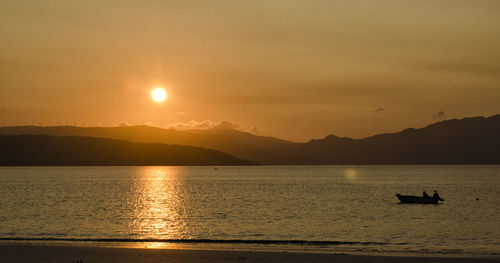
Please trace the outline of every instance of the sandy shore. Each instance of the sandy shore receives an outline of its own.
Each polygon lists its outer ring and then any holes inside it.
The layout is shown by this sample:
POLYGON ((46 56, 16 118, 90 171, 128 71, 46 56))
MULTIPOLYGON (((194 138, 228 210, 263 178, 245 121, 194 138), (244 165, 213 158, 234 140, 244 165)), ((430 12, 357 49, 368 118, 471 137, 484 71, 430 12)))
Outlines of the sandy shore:
POLYGON ((424 262, 428 263, 441 262, 500 262, 500 258, 492 258, 466 257, 459 258, 429 257, 372 256, 360 255, 340 255, 307 253, 273 252, 229 251, 199 250, 159 249, 115 248, 60 246, 34 245, 13 244, 0 244, 0 263, 23 262, 31 262, 70 263, 80 261, 90 263, 105 262, 109 263, 140 262, 148 263, 167 262, 181 262, 185 263, 198 262, 307 262, 327 262, 380 263, 384 262, 393 263, 419 263, 424 262))

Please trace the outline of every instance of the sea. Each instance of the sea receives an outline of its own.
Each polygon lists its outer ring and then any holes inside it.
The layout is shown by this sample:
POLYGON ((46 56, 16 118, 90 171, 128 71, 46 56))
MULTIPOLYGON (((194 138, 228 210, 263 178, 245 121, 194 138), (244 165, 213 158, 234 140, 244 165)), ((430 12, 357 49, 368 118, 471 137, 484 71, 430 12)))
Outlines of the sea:
POLYGON ((90 167, 0 167, 0 242, 59 244, 82 246, 105 246, 163 248, 222 249, 361 254, 406 254, 440 256, 500 255, 500 166, 449 165, 399 166, 240 166, 90 167), (422 195, 423 190, 432 195, 436 190, 445 201, 439 204, 401 204, 394 194, 422 195))

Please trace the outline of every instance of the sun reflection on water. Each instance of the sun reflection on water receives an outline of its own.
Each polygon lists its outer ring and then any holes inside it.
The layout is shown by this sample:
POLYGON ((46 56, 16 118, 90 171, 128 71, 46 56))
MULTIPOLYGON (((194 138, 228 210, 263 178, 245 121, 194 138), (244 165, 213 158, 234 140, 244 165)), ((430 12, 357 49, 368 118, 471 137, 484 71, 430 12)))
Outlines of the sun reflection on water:
MULTIPOLYGON (((182 203, 179 198, 178 194, 178 190, 182 185, 182 180, 177 167, 140 167, 138 179, 135 183, 132 202, 134 207, 133 218, 129 226, 134 234, 134 239, 149 239, 158 240, 183 238, 181 233, 185 233, 185 223, 181 218, 180 211, 182 208, 182 203)), ((164 246, 156 242, 148 242, 148 247, 155 247, 164 246)))
POLYGON ((181 245, 176 243, 162 242, 142 242, 140 243, 132 243, 132 245, 128 245, 127 247, 130 248, 138 248, 157 249, 180 249, 185 247, 181 245))

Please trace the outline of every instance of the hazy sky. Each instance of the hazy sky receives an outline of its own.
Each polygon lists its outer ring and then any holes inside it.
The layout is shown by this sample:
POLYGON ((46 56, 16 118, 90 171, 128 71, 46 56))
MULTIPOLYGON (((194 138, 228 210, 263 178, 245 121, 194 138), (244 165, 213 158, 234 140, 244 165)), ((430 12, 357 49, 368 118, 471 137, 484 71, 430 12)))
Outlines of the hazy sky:
POLYGON ((258 134, 269 135, 300 141, 332 134, 357 138, 409 127, 420 127, 440 119, 500 114, 500 1, 372 1, 298 1, 294 0, 280 1, 229 1, 49 0, 0 0, 0 125, 34 123, 104 125, 151 122, 162 126, 188 123, 230 121, 249 129, 256 127, 258 134), (148 95, 154 85, 165 85, 170 97, 164 104, 154 103, 148 95))

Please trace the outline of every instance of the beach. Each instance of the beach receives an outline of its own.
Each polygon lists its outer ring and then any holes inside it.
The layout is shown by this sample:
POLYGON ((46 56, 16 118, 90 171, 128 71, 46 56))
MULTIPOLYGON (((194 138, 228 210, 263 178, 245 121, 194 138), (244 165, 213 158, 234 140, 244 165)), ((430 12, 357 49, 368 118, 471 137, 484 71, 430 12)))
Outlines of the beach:
POLYGON ((238 262, 340 262, 363 263, 377 263, 381 262, 396 263, 410 263, 425 262, 429 263, 454 262, 483 262, 500 262, 500 257, 442 257, 408 256, 362 255, 330 254, 295 252, 274 252, 227 250, 200 250, 166 249, 126 248, 98 247, 80 247, 69 245, 60 245, 5 243, 0 245, 0 263, 14 262, 23 263, 31 262, 70 263, 75 262, 94 263, 104 262, 109 263, 141 262, 145 263, 176 262, 190 263, 199 262, 225 262, 229 263, 238 262))

